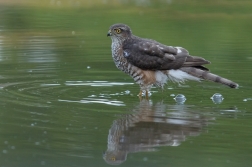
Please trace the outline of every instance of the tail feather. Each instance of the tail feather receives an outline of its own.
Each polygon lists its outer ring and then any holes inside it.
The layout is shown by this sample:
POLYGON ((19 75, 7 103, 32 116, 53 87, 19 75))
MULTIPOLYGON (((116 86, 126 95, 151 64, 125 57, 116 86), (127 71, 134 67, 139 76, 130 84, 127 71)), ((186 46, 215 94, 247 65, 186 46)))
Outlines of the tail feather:
POLYGON ((188 67, 201 66, 205 64, 210 64, 210 63, 209 61, 204 59, 205 58, 194 56, 187 56, 185 61, 183 65, 183 67, 188 67))
POLYGON ((232 88, 238 88, 239 85, 236 83, 232 81, 227 79, 214 74, 209 72, 209 71, 202 70, 194 67, 183 67, 179 69, 189 74, 202 79, 208 80, 219 83, 226 85, 232 88))

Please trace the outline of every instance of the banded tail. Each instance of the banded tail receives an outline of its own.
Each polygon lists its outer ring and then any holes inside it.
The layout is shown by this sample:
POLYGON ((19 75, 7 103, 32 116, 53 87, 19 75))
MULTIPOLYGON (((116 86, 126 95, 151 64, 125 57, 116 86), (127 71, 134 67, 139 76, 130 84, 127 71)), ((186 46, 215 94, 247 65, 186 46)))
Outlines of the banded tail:
POLYGON ((236 83, 232 81, 227 79, 214 74, 209 72, 207 69, 195 67, 183 67, 179 69, 191 75, 202 79, 209 80, 214 82, 223 84, 229 86, 231 88, 238 88, 239 85, 236 83))

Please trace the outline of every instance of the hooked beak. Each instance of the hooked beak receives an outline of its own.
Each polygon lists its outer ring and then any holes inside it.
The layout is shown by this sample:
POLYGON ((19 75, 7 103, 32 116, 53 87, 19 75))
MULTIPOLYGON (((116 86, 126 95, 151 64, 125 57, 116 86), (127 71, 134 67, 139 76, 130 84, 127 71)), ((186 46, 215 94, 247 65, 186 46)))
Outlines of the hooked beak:
POLYGON ((107 37, 112 35, 110 29, 107 34, 107 37))

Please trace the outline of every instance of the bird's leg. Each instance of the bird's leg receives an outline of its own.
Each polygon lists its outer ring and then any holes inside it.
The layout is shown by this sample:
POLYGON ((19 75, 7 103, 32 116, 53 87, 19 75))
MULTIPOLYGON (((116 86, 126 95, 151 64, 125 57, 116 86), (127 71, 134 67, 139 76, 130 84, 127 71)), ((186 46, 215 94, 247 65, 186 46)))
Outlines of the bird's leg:
POLYGON ((164 89, 163 84, 161 88, 162 92, 162 100, 164 96, 164 89))
POLYGON ((142 91, 141 89, 138 95, 141 102, 142 99, 142 91))
POLYGON ((147 101, 149 99, 148 94, 148 90, 147 91, 146 89, 145 94, 147 101))

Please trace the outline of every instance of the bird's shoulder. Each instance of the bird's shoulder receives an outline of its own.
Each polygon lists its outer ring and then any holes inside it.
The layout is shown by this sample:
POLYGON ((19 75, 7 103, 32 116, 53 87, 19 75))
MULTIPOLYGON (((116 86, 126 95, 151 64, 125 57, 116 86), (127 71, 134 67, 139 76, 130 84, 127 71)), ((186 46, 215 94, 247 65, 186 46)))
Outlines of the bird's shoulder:
POLYGON ((132 36, 124 41, 122 46, 123 50, 127 50, 129 52, 130 50, 131 54, 133 52, 138 52, 144 53, 150 56, 163 56, 166 54, 168 54, 176 56, 185 56, 189 55, 189 53, 185 48, 176 46, 172 46, 166 45, 156 41, 156 40, 138 37, 139 36, 132 36))

